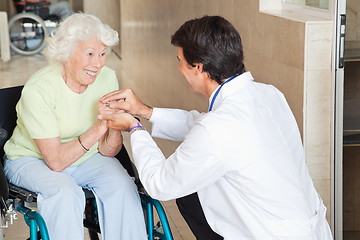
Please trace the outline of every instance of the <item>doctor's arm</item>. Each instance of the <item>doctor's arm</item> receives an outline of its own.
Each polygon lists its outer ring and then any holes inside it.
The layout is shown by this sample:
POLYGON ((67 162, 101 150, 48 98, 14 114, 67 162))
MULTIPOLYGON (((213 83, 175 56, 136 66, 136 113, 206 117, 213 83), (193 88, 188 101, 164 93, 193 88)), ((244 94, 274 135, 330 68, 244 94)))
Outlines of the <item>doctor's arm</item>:
MULTIPOLYGON (((186 138, 171 156, 167 160, 163 154, 147 131, 136 131, 131 134, 131 144, 132 152, 136 167, 139 173, 140 179, 148 193, 153 197, 160 200, 168 200, 184 196, 197 191, 215 182, 225 174, 225 165, 216 145, 205 128, 199 124, 195 124, 187 135, 186 138)), ((108 114, 99 115, 99 118, 107 120, 108 127, 123 131, 128 131, 132 127, 137 126, 138 120, 126 113, 118 113, 114 114, 108 114)))
POLYGON ((221 155, 218 151, 216 146, 204 127, 200 125, 196 125, 191 130, 183 142, 167 160, 161 151, 151 137, 146 131, 136 131, 131 136, 131 146, 135 164, 139 173, 140 179, 148 193, 155 198, 164 201, 177 198, 191 194, 215 182, 223 176, 226 170, 224 162, 221 155))

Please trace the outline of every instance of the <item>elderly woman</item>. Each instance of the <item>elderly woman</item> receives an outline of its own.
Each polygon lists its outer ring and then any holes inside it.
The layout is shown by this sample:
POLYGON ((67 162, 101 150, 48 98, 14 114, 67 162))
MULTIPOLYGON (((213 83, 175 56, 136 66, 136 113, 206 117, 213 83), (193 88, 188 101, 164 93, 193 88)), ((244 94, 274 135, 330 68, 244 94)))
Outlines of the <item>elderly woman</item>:
POLYGON ((120 132, 107 127, 106 121, 97 120, 98 111, 106 110, 107 106, 97 101, 100 97, 118 88, 118 82, 114 71, 104 66, 108 48, 118 43, 118 34, 94 16, 79 13, 69 17, 62 22, 51 39, 46 54, 51 63, 38 71, 26 82, 17 107, 18 118, 17 125, 11 138, 5 145, 5 174, 10 182, 38 193, 38 210, 45 220, 52 240, 84 239, 83 215, 85 206, 85 197, 82 188, 89 188, 96 196, 102 239, 134 239, 138 240, 147 238, 143 214, 137 188, 132 179, 114 156, 119 152, 122 146, 122 136, 120 132))

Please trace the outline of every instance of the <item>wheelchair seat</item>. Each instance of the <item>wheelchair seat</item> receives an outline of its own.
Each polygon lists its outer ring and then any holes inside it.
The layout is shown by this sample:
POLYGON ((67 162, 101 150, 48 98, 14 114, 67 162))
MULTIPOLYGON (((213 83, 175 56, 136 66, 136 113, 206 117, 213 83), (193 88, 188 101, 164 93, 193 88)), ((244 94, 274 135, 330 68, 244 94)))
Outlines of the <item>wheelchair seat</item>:
MULTIPOLYGON (((0 194, 0 203, 2 215, 4 211, 7 207, 7 203, 11 202, 14 206, 16 210, 23 214, 26 222, 30 228, 30 240, 36 240, 40 237, 44 240, 49 240, 45 221, 42 218, 40 214, 25 207, 25 203, 32 203, 37 201, 37 194, 28 190, 7 182, 3 169, 3 160, 4 152, 3 148, 7 140, 11 137, 17 121, 16 105, 20 97, 23 86, 0 89, 0 156, 1 160, 0 169, 0 183, 1 187, 0 194), (39 226, 39 231, 36 230, 39 226)), ((139 179, 135 168, 124 146, 123 146, 120 152, 115 156, 127 171, 129 175, 135 178, 135 184, 137 185, 143 208, 145 211, 146 222, 149 240, 157 239, 166 240, 171 240, 173 239, 166 215, 159 201, 156 200, 147 195, 139 179), (157 212, 160 220, 156 225, 154 222, 153 206, 157 212)), ((88 228, 89 234, 91 240, 98 240, 98 234, 100 231, 97 214, 95 197, 90 190, 84 189, 86 199, 86 204, 84 218, 84 227, 88 228)))

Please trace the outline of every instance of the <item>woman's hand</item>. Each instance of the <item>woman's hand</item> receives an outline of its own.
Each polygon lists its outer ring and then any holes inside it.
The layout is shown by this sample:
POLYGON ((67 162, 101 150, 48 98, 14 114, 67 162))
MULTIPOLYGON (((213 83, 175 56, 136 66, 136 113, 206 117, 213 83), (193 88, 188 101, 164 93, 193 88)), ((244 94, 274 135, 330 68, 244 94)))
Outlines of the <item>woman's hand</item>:
MULTIPOLYGON (((114 113, 114 110, 110 109, 107 105, 100 102, 99 101, 97 105, 98 113, 99 114, 110 114, 114 113)), ((105 134, 108 129, 106 120, 102 120, 98 119, 97 125, 99 129, 99 131, 105 134)))
MULTIPOLYGON (((99 141, 99 143, 98 148, 100 153, 105 156, 112 157, 116 155, 120 150, 122 146, 122 138, 121 131, 119 131, 113 128, 109 128, 107 125, 107 120, 98 119, 98 123, 101 128, 105 130, 104 135, 99 141)), ((103 114, 104 115, 110 115, 115 113, 116 111, 114 110, 109 108, 108 104, 105 104, 99 101, 97 106, 99 115, 103 114)))

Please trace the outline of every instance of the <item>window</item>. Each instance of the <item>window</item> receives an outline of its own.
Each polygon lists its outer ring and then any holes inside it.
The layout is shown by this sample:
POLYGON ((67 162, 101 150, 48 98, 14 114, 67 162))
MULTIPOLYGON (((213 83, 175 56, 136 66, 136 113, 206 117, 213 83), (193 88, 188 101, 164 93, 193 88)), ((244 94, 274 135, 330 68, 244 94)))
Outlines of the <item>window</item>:
POLYGON ((305 6, 317 8, 324 9, 328 10, 329 8, 329 0, 284 0, 285 3, 301 5, 299 6, 305 6))
POLYGON ((336 0, 259 0, 259 11, 263 13, 282 17, 294 20, 302 21, 321 20, 330 20, 334 18, 335 14, 335 8, 334 8, 336 0))

